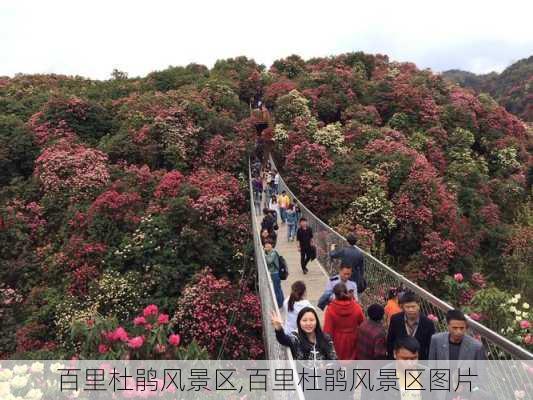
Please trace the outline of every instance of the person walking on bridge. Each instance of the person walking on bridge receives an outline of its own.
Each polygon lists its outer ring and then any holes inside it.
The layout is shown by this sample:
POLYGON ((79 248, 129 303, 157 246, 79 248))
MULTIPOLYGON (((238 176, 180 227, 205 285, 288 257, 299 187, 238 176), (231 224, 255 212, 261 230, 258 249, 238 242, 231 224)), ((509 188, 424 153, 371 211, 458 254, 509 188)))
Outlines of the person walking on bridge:
POLYGON ((386 341, 386 331, 383 325, 384 307, 379 304, 373 304, 367 308, 368 319, 363 322, 359 328, 357 344, 357 359, 362 360, 385 360, 387 352, 386 341))
POLYGON ((274 180, 273 178, 274 183, 274 187, 276 194, 279 194, 279 187, 280 175, 278 171, 275 171, 274 180))
POLYGON ((300 254, 301 266, 303 273, 307 274, 308 271, 307 266, 308 263, 311 259, 311 255, 313 243, 313 234, 312 230, 309 226, 306 218, 302 217, 299 222, 300 225, 297 231, 296 237, 298 242, 298 246, 300 254))
POLYGON ((291 203, 290 197, 287 195, 286 191, 282 191, 281 195, 278 196, 278 202, 281 220, 282 220, 282 223, 285 223, 286 221, 287 208, 291 203))
POLYGON ((291 287, 291 293, 289 298, 285 299, 283 306, 283 310, 285 317, 284 331, 287 335, 298 330, 296 322, 299 313, 303 308, 308 307, 313 307, 309 300, 305 299, 306 291, 306 284, 302 281, 295 281, 291 287))
POLYGON ((272 241, 267 239, 264 246, 265 254, 265 258, 267 263, 267 267, 270 273, 278 307, 280 308, 283 306, 284 298, 283 292, 281 286, 281 280, 279 274, 279 270, 280 264, 279 255, 276 250, 274 250, 272 241))
POLYGON ((333 290, 336 284, 341 282, 345 284, 349 293, 358 303, 357 287, 356 283, 350 280, 352 273, 352 268, 348 265, 341 265, 339 269, 339 273, 331 278, 327 283, 326 288, 324 292, 319 299, 317 306, 322 310, 332 301, 336 298, 335 297, 333 290))
POLYGON ((416 338, 420 345, 420 360, 428 360, 429 349, 432 335, 436 332, 434 323, 420 311, 419 297, 414 292, 405 292, 400 298, 400 305, 403 311, 391 317, 387 338, 388 356, 392 358, 396 340, 402 337, 408 336, 416 338))
POLYGON ((336 353, 340 360, 357 360, 357 340, 359 327, 364 320, 364 314, 360 305, 354 301, 353 297, 349 294, 346 286, 343 282, 339 282, 334 286, 333 290, 335 298, 327 307, 324 318, 324 331, 332 337, 336 353))
POLYGON ((330 258, 335 259, 337 258, 341 260, 341 265, 349 265, 352 269, 352 273, 351 280, 356 282, 359 295, 365 290, 367 286, 364 276, 364 254, 356 247, 357 239, 354 233, 349 233, 346 238, 349 244, 350 245, 337 251, 334 244, 331 245, 330 258))
POLYGON ((256 175, 252 181, 252 185, 254 196, 254 204, 257 210, 259 211, 261 207, 261 203, 263 190, 263 183, 260 177, 256 175))
POLYGON ((294 204, 289 204, 289 205, 286 212, 287 230, 287 235, 288 241, 292 241, 296 238, 296 234, 297 214, 294 208, 294 204))
POLYGON ((432 335, 429 352, 429 360, 452 360, 452 366, 455 367, 453 361, 464 360, 486 360, 487 358, 482 343, 466 334, 467 328, 467 321, 465 315, 460 310, 455 309, 447 311, 446 319, 448 331, 432 335))

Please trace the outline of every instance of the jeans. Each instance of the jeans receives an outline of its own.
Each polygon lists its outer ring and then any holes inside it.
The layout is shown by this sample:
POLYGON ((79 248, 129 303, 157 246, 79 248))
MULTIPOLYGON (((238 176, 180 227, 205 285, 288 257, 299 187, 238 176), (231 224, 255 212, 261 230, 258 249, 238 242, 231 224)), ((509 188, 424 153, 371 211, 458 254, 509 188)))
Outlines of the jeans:
POLYGON ((306 267, 311 258, 310 255, 311 249, 309 248, 301 248, 300 255, 301 260, 301 264, 302 270, 306 270, 306 267))
POLYGON ((279 308, 282 308, 284 301, 284 297, 283 292, 281 286, 281 281, 279 276, 279 272, 270 273, 272 281, 275 294, 277 303, 279 308))
POLYGON ((288 237, 288 241, 295 238, 296 236, 296 224, 294 223, 288 223, 287 226, 288 237))
POLYGON ((258 191, 254 190, 254 198, 255 206, 258 208, 262 207, 261 206, 262 195, 262 191, 258 191))
POLYGON ((318 301, 318 302, 317 306, 322 310, 330 303, 333 292, 329 290, 326 290, 321 296, 318 301))
POLYGON ((283 223, 286 221, 286 208, 281 208, 280 206, 280 213, 281 219, 283 223))

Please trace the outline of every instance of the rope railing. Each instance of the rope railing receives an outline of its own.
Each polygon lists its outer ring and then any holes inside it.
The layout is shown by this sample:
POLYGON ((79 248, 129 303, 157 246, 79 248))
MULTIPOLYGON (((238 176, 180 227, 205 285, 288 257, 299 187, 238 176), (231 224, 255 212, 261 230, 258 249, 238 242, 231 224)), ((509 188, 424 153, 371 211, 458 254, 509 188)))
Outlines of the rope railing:
MULTIPOLYGON (((392 269, 361 248, 357 248, 364 254, 365 276, 369 287, 360 297, 360 301, 365 308, 371 304, 383 302, 388 289, 401 286, 414 292, 420 297, 421 311, 428 315, 432 314, 437 319, 435 323, 438 330, 442 331, 446 329, 445 317, 448 310, 453 309, 451 305, 440 299, 392 269)), ((284 179, 280 176, 278 192, 285 190, 300 208, 303 216, 308 220, 308 224, 313 230, 315 243, 317 250, 317 259, 330 275, 336 274, 337 262, 330 260, 329 253, 331 244, 336 244, 338 249, 349 245, 346 239, 324 222, 306 207, 290 189, 284 179)), ((533 360, 533 354, 483 325, 467 317, 470 334, 478 339, 484 344, 489 360, 533 360)), ((501 392, 505 390, 506 384, 512 384, 517 388, 523 379, 528 379, 527 375, 519 372, 502 370, 500 369, 492 371, 495 379, 491 380, 496 391, 501 392)), ((270 158, 271 165, 278 171, 272 158, 270 158)), ((493 363, 495 368, 503 363, 493 363)))
MULTIPOLYGON (((262 211, 262 199, 256 199, 253 193, 251 167, 249 162, 249 185, 253 235, 255 257, 257 268, 259 294, 261 301, 261 309, 263 325, 263 334, 265 349, 266 359, 273 361, 285 361, 280 364, 289 365, 293 372, 293 376, 298 376, 296 365, 289 348, 281 345, 277 340, 274 329, 270 321, 272 312, 279 312, 273 285, 267 266, 264 250, 261 243, 260 234, 260 226, 258 219, 262 211)), ((270 397, 277 400, 291 399, 296 398, 300 400, 304 400, 304 396, 300 387, 296 387, 296 393, 284 391, 277 391, 269 393, 270 397)))

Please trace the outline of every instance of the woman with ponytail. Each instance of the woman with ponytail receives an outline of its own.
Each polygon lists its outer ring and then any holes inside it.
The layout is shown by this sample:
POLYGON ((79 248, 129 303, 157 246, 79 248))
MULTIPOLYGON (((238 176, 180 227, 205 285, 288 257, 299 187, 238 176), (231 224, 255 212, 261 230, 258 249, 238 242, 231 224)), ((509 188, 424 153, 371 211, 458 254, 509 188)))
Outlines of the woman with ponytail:
POLYGON ((285 299, 283 306, 283 310, 285 317, 284 330, 287 335, 293 332, 298 330, 297 323, 296 323, 298 314, 300 310, 306 307, 312 307, 311 303, 305 298, 306 290, 306 284, 302 281, 295 281, 291 287, 291 293, 289 298, 285 299))
POLYGON ((348 292, 346 285, 341 282, 334 286, 333 291, 336 298, 327 307, 324 318, 324 332, 328 333, 332 338, 339 360, 353 360, 357 359, 357 338, 359 326, 364 320, 364 314, 361 307, 348 292))

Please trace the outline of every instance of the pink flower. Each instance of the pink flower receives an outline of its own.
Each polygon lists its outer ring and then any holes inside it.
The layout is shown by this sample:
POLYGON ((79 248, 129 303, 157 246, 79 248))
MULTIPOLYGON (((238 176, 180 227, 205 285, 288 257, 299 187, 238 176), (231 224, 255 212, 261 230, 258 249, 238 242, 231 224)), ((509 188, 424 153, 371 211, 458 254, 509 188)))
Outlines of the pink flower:
POLYGON ((146 318, 142 316, 139 316, 135 318, 133 322, 135 326, 143 325, 147 323, 146 318))
POLYGON ((471 313, 470 312, 469 317, 475 321, 480 321, 481 317, 480 314, 476 313, 471 313))
POLYGON ((128 341, 128 345, 130 348, 137 349, 141 347, 144 343, 144 337, 142 336, 138 336, 133 338, 128 341))
POLYGON ((128 340, 128 335, 124 328, 120 327, 119 327, 110 335, 110 339, 113 341, 117 341, 119 340, 123 342, 129 341, 128 340))
POLYGON ((528 345, 532 345, 533 343, 533 335, 529 334, 526 334, 523 339, 524 343, 524 344, 528 345))
POLYGON ((180 337, 178 334, 171 334, 169 337, 169 343, 174 346, 179 346, 181 338, 180 337))
POLYGON ((146 330, 151 330, 152 328, 152 324, 146 324, 145 327, 146 330))
POLYGON ((438 320, 438 317, 433 314, 429 314, 427 315, 428 319, 429 319, 434 322, 438 322, 439 318, 438 320))
POLYGON ((520 321, 520 328, 523 329, 529 329, 531 325, 529 321, 525 320, 521 320, 523 321, 520 321))
POLYGON ((157 315, 158 313, 158 308, 156 305, 152 304, 150 305, 148 305, 143 311, 143 313, 144 317, 148 317, 151 315, 157 315))
POLYGON ((108 346, 104 344, 100 344, 98 347, 98 351, 100 354, 104 354, 108 352, 108 346))
POLYGON ((169 315, 167 314, 161 314, 160 316, 159 314, 158 323, 161 324, 168 324, 169 322, 169 315))
POLYGON ((161 344, 157 344, 155 347, 155 351, 160 354, 165 352, 166 350, 166 346, 161 344))
POLYGON ((462 274, 463 273, 458 273, 454 274, 454 280, 457 282, 462 282, 464 278, 462 274))

